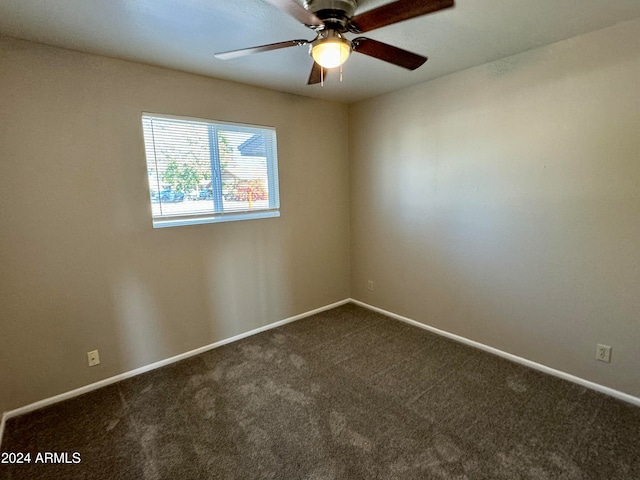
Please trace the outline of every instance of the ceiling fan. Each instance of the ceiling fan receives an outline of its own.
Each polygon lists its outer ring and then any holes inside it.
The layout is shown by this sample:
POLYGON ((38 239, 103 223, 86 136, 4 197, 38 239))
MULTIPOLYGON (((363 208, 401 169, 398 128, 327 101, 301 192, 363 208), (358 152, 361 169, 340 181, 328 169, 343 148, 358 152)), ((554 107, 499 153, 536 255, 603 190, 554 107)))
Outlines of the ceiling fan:
POLYGON ((357 6, 357 0, 305 0, 303 5, 294 0, 265 0, 269 3, 288 14, 315 32, 316 36, 313 40, 298 39, 214 54, 216 58, 227 60, 257 53, 297 46, 310 45, 310 53, 314 61, 307 84, 318 84, 323 80, 323 70, 341 66, 348 58, 352 51, 361 53, 410 70, 415 70, 427 61, 427 57, 366 37, 358 37, 350 41, 343 35, 348 32, 358 34, 455 6, 453 0, 398 0, 354 16, 357 6))

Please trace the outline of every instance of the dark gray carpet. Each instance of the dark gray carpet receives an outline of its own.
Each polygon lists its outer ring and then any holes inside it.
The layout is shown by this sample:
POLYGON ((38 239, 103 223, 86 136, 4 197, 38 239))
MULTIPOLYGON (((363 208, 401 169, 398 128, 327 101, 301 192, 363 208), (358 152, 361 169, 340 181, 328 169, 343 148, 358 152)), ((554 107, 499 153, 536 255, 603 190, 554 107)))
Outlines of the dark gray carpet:
POLYGON ((310 480, 339 479, 585 479, 640 479, 640 409, 570 383, 543 374, 352 305, 347 305, 231 344, 190 359, 8 421, 2 447, 3 452, 49 452, 80 452, 81 464, 54 464, 0 465, 0 479, 26 479, 306 479, 310 480))

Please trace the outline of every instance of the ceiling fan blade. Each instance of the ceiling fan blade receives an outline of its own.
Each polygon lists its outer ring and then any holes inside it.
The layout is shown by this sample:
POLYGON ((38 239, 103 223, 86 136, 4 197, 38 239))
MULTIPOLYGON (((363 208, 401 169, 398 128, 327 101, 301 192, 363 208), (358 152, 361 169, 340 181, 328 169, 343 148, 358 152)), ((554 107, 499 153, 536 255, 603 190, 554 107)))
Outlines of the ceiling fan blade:
POLYGON ((307 84, 308 85, 316 84, 321 83, 322 79, 322 70, 321 72, 322 67, 316 62, 314 61, 309 77, 307 84))
POLYGON ((294 0, 265 0, 270 4, 290 15, 301 23, 309 27, 317 27, 325 25, 315 14, 305 8, 299 3, 294 0))
POLYGON ((309 41, 302 39, 298 40, 293 40, 281 42, 259 46, 247 48, 224 52, 214 54, 215 58, 226 60, 246 56, 252 54, 285 48, 304 45, 309 43, 309 41))
POLYGON ((413 18, 424 15, 454 6, 454 0, 398 0, 396 1, 368 11, 353 17, 350 23, 350 30, 357 33, 362 33, 413 18))
POLYGON ((360 53, 385 61, 410 70, 415 70, 427 61, 427 57, 422 56, 388 44, 364 37, 358 37, 352 41, 354 51, 360 53))

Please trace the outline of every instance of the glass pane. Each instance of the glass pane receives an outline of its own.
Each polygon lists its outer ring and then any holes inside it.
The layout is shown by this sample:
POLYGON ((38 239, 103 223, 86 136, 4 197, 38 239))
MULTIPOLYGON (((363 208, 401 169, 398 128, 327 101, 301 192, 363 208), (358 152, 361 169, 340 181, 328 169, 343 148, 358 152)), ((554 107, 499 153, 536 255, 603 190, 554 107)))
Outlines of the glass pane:
POLYGON ((208 128, 206 124, 168 119, 143 117, 143 121, 148 172, 153 216, 194 215, 212 212, 214 207, 211 186, 211 173, 208 128))
POLYGON ((218 141, 221 165, 223 206, 225 212, 244 211, 249 211, 269 208, 269 190, 266 141, 265 134, 239 131, 219 130, 218 135, 218 141))

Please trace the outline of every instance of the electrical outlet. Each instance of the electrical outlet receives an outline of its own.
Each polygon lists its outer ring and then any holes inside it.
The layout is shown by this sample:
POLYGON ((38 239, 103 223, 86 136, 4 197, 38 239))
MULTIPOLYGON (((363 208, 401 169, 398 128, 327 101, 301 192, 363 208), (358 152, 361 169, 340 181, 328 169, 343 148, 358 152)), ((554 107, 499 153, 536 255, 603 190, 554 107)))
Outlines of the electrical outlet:
POLYGON ((597 344, 596 356, 596 360, 608 363, 612 362, 611 361, 611 351, 612 347, 607 345, 599 344, 597 344))
POLYGON ((94 350, 94 351, 87 352, 88 361, 88 365, 90 366, 94 366, 100 364, 99 352, 98 350, 94 350))
POLYGON ((374 282, 372 280, 368 280, 367 287, 367 288, 369 291, 373 291, 374 289, 374 282))

